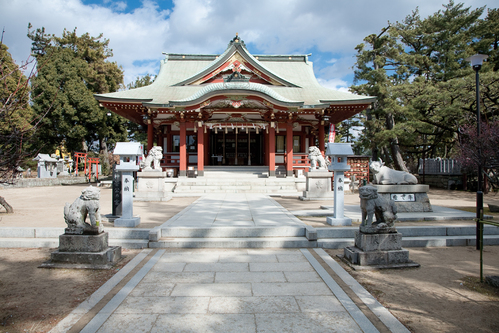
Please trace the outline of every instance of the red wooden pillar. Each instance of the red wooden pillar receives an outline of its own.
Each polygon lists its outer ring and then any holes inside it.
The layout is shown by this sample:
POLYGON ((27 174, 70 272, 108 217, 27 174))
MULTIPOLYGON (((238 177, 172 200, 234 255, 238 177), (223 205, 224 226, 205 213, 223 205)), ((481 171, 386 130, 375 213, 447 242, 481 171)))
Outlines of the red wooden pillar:
POLYGON ((186 176, 187 164, 187 160, 186 139, 186 125, 185 121, 181 121, 180 124, 180 140, 179 145, 180 155, 179 176, 184 177, 186 176))
MULTIPOLYGON (((306 144, 306 138, 309 136, 307 135, 301 135, 301 143, 300 152, 303 153, 307 153, 306 144)), ((309 142, 310 144, 310 140, 309 138, 309 142)))
POLYGON ((325 136, 324 125, 319 124, 319 139, 318 137, 319 145, 319 149, 324 156, 325 148, 325 136))
POLYGON ((275 128, 269 126, 268 145, 269 166, 269 176, 275 176, 275 128))
MULTIPOLYGON (((163 147, 164 135, 164 131, 163 126, 160 126, 159 129, 157 137, 157 145, 163 147)), ((164 152, 164 149, 163 150, 164 152)))
POLYGON ((264 165, 269 165, 269 144, 268 146, 269 138, 269 134, 266 132, 263 133, 264 141, 263 145, 264 147, 264 165))
MULTIPOLYGON (((200 127, 198 127, 197 136, 197 172, 198 176, 204 176, 204 159, 205 155, 204 140, 205 136, 204 131, 204 126, 200 127)), ((195 126, 197 126, 197 124, 195 121, 195 126)))
POLYGON ((293 124, 290 120, 286 125, 286 176, 293 176, 293 124))
POLYGON ((152 122, 148 124, 147 131, 147 151, 148 153, 153 146, 154 138, 154 127, 152 121, 153 120, 148 120, 152 122))

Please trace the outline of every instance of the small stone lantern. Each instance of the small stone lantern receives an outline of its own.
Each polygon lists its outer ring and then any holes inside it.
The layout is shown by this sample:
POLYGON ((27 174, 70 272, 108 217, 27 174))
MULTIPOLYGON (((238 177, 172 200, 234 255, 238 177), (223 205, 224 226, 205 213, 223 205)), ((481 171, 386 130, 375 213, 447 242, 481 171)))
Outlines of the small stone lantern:
POLYGON ((347 163, 347 157, 353 155, 353 151, 350 143, 328 143, 327 149, 325 155, 331 157, 331 163, 328 167, 328 170, 334 172, 334 184, 333 182, 334 190, 334 217, 327 217, 327 223, 331 225, 335 225, 348 226, 352 225, 352 220, 344 217, 344 188, 345 190, 344 172, 350 170, 350 167, 347 163))
POLYGON ((115 155, 120 155, 120 164, 115 167, 119 171, 131 171, 131 172, 139 170, 139 164, 138 157, 143 156, 142 149, 142 144, 134 142, 118 142, 113 153, 115 155))
POLYGON ((135 227, 140 224, 140 217, 137 216, 133 217, 133 193, 134 183, 133 172, 139 170, 139 157, 143 155, 143 149, 142 144, 134 142, 118 142, 113 153, 120 156, 120 164, 116 166, 116 170, 122 173, 122 216, 114 221, 114 227, 135 227))

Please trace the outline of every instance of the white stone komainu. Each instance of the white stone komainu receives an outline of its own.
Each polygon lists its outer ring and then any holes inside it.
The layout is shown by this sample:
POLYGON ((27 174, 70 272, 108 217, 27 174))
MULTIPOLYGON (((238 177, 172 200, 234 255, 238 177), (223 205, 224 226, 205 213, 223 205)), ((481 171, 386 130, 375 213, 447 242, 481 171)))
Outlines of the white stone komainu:
POLYGON ((160 164, 160 162, 163 157, 162 147, 160 146, 155 146, 150 149, 150 150, 147 156, 148 157, 143 157, 140 167, 145 171, 149 171, 153 170, 158 171, 162 171, 160 164))
POLYGON ((310 171, 319 170, 327 170, 328 162, 324 157, 319 149, 315 146, 310 146, 309 148, 309 152, 308 157, 310 161, 311 165, 310 167, 310 171))

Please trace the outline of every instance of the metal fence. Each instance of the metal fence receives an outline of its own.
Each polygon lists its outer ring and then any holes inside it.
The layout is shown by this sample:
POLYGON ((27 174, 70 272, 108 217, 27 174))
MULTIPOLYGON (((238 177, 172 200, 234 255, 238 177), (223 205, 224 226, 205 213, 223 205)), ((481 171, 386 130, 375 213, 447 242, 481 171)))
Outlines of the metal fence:
POLYGON ((419 163, 418 172, 419 174, 432 175, 462 175, 461 169, 461 165, 456 160, 452 159, 442 159, 438 158, 436 159, 419 159, 419 163))

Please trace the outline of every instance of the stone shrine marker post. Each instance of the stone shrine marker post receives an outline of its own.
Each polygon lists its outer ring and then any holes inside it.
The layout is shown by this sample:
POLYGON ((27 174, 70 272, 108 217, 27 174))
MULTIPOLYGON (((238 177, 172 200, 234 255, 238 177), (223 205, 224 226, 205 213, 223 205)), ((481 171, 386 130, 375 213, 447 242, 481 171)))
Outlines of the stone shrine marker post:
POLYGON ((121 172, 122 176, 121 178, 122 186, 122 216, 114 221, 114 227, 135 227, 140 224, 140 217, 137 216, 133 217, 133 195, 134 183, 133 172, 139 170, 138 157, 143 155, 141 143, 131 142, 118 142, 113 153, 120 156, 120 164, 116 166, 116 171, 121 172))
POLYGON ((327 223, 331 225, 342 226, 348 226, 352 225, 352 220, 349 218, 345 218, 344 213, 344 191, 345 187, 344 172, 350 170, 350 166, 347 163, 347 157, 354 154, 350 143, 328 143, 327 149, 325 155, 327 156, 331 156, 331 163, 328 168, 329 170, 334 172, 334 217, 327 217, 327 223))
POLYGON ((120 172, 116 170, 117 165, 116 163, 113 167, 113 171, 112 175, 113 179, 112 186, 112 213, 113 217, 118 215, 118 217, 122 215, 122 187, 121 172, 120 172))

